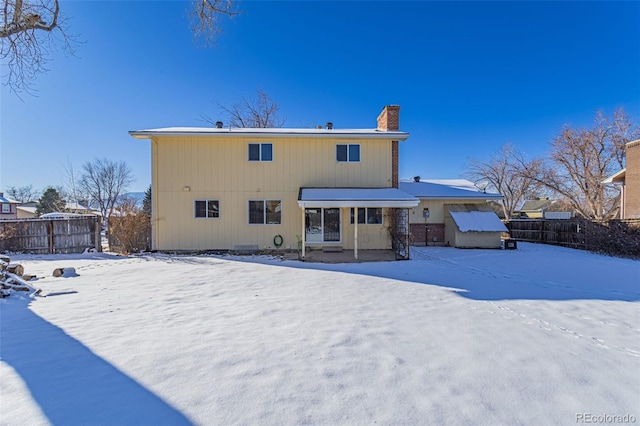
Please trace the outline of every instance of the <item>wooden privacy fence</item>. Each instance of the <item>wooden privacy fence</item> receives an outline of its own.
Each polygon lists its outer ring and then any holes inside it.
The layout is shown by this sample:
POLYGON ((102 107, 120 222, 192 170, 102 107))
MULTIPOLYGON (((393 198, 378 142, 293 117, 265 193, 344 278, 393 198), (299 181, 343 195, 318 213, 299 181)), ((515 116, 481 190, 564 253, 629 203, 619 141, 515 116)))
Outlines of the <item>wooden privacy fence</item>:
POLYGON ((38 254, 61 254, 80 253, 89 247, 101 251, 100 218, 96 216, 86 216, 69 218, 5 220, 0 220, 0 251, 23 252, 38 254))
POLYGON ((505 222, 511 238, 521 241, 535 242, 558 245, 615 255, 636 258, 640 257, 640 220, 627 220, 593 221, 585 219, 512 219, 505 222))
POLYGON ((580 219, 565 220, 545 219, 512 219, 505 223, 511 238, 521 241, 537 242, 579 248, 586 248, 587 240, 587 228, 591 222, 580 219))

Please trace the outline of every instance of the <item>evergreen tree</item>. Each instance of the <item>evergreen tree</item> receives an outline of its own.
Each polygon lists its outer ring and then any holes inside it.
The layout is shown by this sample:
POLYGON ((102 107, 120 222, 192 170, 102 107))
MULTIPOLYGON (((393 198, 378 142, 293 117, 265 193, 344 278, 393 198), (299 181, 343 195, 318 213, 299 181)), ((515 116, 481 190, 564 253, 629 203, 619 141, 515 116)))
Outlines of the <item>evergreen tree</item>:
POLYGON ((36 212, 36 216, 40 216, 43 214, 54 212, 60 212, 64 211, 66 203, 57 189, 52 187, 48 187, 43 193, 38 202, 36 212))
POLYGON ((142 212, 147 215, 151 216, 152 207, 151 192, 151 185, 149 185, 149 186, 145 192, 143 203, 142 212))

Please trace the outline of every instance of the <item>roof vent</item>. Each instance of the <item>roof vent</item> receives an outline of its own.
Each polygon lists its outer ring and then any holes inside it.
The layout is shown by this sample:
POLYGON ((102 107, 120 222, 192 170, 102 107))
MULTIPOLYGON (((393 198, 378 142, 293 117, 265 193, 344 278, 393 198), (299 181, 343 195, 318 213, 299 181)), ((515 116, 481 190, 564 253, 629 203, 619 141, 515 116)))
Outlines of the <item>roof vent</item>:
POLYGON ((414 182, 420 182, 421 177, 419 175, 417 176, 416 176, 412 179, 414 179, 414 182))
POLYGON ((222 121, 218 121, 215 123, 216 127, 217 128, 221 129, 223 127, 223 123, 222 121))
POLYGON ((333 123, 331 122, 327 122, 326 125, 326 129, 330 130, 333 129, 333 123))

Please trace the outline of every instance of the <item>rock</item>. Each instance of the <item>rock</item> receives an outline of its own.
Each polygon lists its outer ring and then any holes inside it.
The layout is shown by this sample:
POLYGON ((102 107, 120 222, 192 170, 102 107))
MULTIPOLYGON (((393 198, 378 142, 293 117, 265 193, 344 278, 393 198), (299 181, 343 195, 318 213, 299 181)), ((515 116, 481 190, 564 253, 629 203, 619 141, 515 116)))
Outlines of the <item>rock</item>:
POLYGON ((24 268, 22 265, 18 264, 9 264, 7 267, 7 271, 16 275, 21 276, 24 274, 24 268))
POLYGON ((78 276, 78 275, 73 267, 68 267, 66 268, 56 268, 53 272, 53 276, 56 277, 69 277, 78 276))

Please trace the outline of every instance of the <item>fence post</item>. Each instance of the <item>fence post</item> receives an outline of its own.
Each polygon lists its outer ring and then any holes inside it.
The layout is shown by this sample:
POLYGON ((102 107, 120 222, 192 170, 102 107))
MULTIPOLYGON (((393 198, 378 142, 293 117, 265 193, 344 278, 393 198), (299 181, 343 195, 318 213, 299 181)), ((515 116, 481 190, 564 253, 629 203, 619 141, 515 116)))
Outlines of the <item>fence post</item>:
POLYGON ((54 244, 54 224, 53 220, 49 220, 47 223, 47 231, 49 250, 49 254, 53 254, 55 253, 54 244))
POLYGON ((96 216, 95 223, 95 243, 96 247, 95 248, 97 252, 102 252, 101 230, 101 223, 100 217, 96 216))

